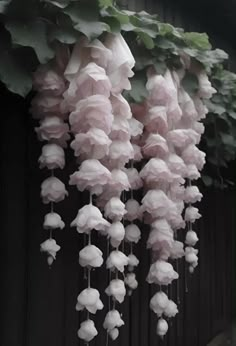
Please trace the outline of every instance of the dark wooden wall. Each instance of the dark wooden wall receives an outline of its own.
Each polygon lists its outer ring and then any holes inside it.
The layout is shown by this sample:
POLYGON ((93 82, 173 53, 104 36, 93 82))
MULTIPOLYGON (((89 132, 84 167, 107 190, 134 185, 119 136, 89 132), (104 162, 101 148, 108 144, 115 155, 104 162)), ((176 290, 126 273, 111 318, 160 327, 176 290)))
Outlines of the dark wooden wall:
MULTIPOLYGON (((20 98, 11 96, 3 89, 0 93, 1 115, 0 127, 1 131, 1 161, 0 178, 1 186, 0 199, 1 231, 0 266, 1 270, 0 301, 0 346, 73 346, 84 345, 75 335, 84 314, 79 315, 74 309, 77 295, 86 283, 83 277, 83 272, 78 263, 78 254, 83 245, 83 238, 68 226, 80 207, 87 201, 84 195, 78 194, 74 188, 69 188, 69 198, 55 207, 63 217, 67 225, 66 229, 55 234, 55 238, 62 248, 51 270, 48 269, 45 256, 39 252, 39 244, 48 236, 42 228, 43 217, 48 208, 42 205, 39 195, 41 182, 47 175, 47 171, 39 171, 37 162, 40 152, 40 145, 37 141, 33 129, 34 125, 27 112, 27 105, 20 98)), ((179 266, 180 272, 179 286, 173 285, 170 294, 175 301, 180 296, 180 313, 170 324, 170 330, 164 341, 158 339, 155 332, 156 318, 149 308, 149 300, 157 287, 148 285, 145 281, 151 257, 145 247, 145 240, 147 236, 147 229, 143 227, 142 240, 135 248, 136 255, 143 259, 137 271, 139 286, 131 298, 126 298, 125 303, 118 307, 126 323, 121 329, 121 335, 113 346, 205 346, 218 333, 226 328, 231 323, 232 297, 232 248, 234 225, 234 191, 218 191, 210 190, 204 192, 204 199, 201 205, 203 217, 196 228, 199 232, 200 241, 199 245, 200 253, 199 266, 193 276, 188 275, 183 261, 179 266)), ((160 6, 158 1, 125 1, 123 7, 149 10, 158 12, 162 18, 190 30, 200 30, 198 23, 190 18, 184 18, 176 7, 160 6)), ((103 293, 102 298, 106 308, 95 316, 95 321, 100 334, 90 345, 99 346, 106 346, 106 334, 101 327, 107 307, 107 298, 103 293)), ((103 268, 92 272, 92 284, 103 292, 108 283, 107 271, 103 268)), ((66 181, 75 168, 73 156, 70 155, 66 170, 59 174, 66 181)), ((93 238, 106 254, 106 244, 103 238, 93 238)))

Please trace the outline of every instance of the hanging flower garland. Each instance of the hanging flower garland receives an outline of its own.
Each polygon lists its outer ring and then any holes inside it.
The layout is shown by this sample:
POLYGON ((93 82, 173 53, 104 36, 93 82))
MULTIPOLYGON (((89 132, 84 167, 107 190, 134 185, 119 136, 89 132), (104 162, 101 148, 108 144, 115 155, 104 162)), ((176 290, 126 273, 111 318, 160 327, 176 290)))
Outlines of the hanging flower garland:
POLYGON ((65 165, 65 155, 64 150, 70 137, 68 133, 70 128, 66 122, 68 115, 63 103, 63 93, 67 86, 63 73, 68 59, 68 49, 64 46, 59 46, 56 57, 51 63, 39 66, 34 75, 34 88, 38 94, 33 98, 31 106, 31 112, 34 118, 39 120, 40 126, 35 129, 39 140, 48 143, 43 145, 41 155, 38 160, 41 169, 46 168, 51 171, 51 176, 45 179, 41 185, 41 195, 43 203, 50 204, 50 212, 45 215, 43 226, 44 230, 49 230, 49 238, 40 245, 41 252, 46 252, 49 267, 56 258, 56 254, 61 248, 52 237, 54 229, 63 229, 65 225, 59 214, 55 212, 54 204, 63 200, 68 194, 64 184, 61 180, 54 176, 54 169, 63 169, 65 165))

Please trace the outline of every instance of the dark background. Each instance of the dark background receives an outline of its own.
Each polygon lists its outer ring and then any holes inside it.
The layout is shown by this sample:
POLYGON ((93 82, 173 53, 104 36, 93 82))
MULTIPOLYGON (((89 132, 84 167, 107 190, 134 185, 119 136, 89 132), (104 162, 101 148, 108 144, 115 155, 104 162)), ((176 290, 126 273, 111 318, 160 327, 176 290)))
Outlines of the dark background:
MULTIPOLYGON (((78 264, 78 254, 83 245, 83 237, 68 226, 80 207, 87 202, 87 196, 76 192, 75 188, 68 187, 70 197, 56 206, 56 211, 62 215, 67 227, 62 231, 55 232, 55 238, 62 248, 51 270, 47 267, 46 256, 39 252, 39 245, 48 235, 42 228, 44 214, 48 211, 48 207, 42 204, 39 195, 41 182, 49 173, 39 170, 37 161, 40 154, 41 145, 37 140, 33 130, 34 124, 28 113, 28 102, 8 93, 2 86, 0 93, 1 117, 0 125, 1 133, 1 162, 0 173, 1 189, 0 193, 1 227, 0 263, 1 269, 0 300, 0 346, 76 346, 84 344, 77 337, 77 329, 84 318, 83 314, 79 315, 75 310, 76 297, 86 284, 83 271, 78 264)), ((233 245, 235 207, 234 202, 235 190, 219 191, 208 189, 200 206, 203 217, 196 226, 200 239, 199 248, 200 252, 199 266, 193 276, 187 273, 184 262, 179 263, 180 278, 179 286, 175 283, 169 293, 175 302, 179 294, 181 301, 180 312, 170 324, 170 329, 166 338, 162 342, 156 335, 156 317, 149 309, 149 300, 156 290, 155 286, 148 285, 145 281, 151 257, 145 247, 145 241, 148 231, 143 227, 142 240, 135 248, 135 253, 142 260, 137 270, 139 286, 131 298, 126 297, 125 303, 118 306, 126 323, 120 330, 120 338, 112 344, 126 346, 206 346, 211 339, 230 325, 232 319, 233 245)), ((213 44, 232 53, 231 63, 234 67, 234 47, 231 43, 232 37, 226 33, 231 31, 230 20, 225 21, 232 12, 218 9, 216 0, 210 13, 207 1, 194 2, 190 13, 187 8, 176 1, 173 7, 169 1, 163 3, 145 1, 122 1, 123 8, 142 9, 159 13, 161 18, 189 30, 213 32, 213 44), (221 24, 217 26, 219 19, 221 24)), ((90 345, 106 346, 106 334, 103 330, 102 325, 107 307, 107 296, 101 295, 106 307, 96 314, 95 321, 99 334, 90 345)), ((107 285, 109 276, 104 268, 95 270, 92 274, 92 285, 98 288, 102 294, 107 285)), ((66 182, 75 168, 73 156, 69 153, 67 168, 56 175, 66 182)), ((106 252, 105 239, 93 237, 93 241, 106 252)), ((180 233, 180 238, 185 235, 180 233)))

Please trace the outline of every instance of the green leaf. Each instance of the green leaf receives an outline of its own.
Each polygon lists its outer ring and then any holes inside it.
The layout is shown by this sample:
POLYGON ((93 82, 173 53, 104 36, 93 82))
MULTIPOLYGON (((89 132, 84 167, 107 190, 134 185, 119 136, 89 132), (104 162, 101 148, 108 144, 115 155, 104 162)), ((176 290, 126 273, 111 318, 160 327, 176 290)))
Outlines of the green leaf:
POLYGON ((187 72, 182 80, 182 84, 185 90, 192 96, 198 91, 198 79, 195 74, 194 74, 187 72))
POLYGON ((81 19, 80 19, 77 25, 74 26, 76 30, 77 30, 83 33, 90 40, 99 36, 105 31, 110 31, 109 25, 103 22, 88 22, 81 19))
POLYGON ((6 11, 9 4, 12 0, 0 0, 0 13, 4 13, 6 11))
MULTIPOLYGON (((146 33, 142 31, 137 31, 137 33, 139 37, 144 44, 147 49, 153 49, 154 47, 154 42, 152 38, 146 33)), ((139 30, 138 28, 137 30, 139 30)))
POLYGON ((99 4, 101 7, 112 6, 113 1, 111 0, 99 0, 99 4))
POLYGON ((219 104, 215 103, 210 100, 205 100, 205 103, 209 111, 216 114, 221 115, 226 112, 226 111, 225 107, 219 104))
POLYGON ((233 111, 228 111, 229 116, 235 120, 236 120, 236 112, 232 110, 233 111))
POLYGON ((43 0, 46 2, 51 4, 55 6, 63 9, 64 8, 68 6, 70 2, 70 0, 43 0))
POLYGON ((30 47, 34 49, 38 58, 41 63, 45 63, 49 60, 53 58, 55 54, 53 50, 49 45, 47 41, 47 28, 45 22, 38 20, 33 22, 29 22, 24 24, 20 22, 8 22, 6 25, 7 30, 10 32, 12 39, 13 44, 26 47, 30 47))
POLYGON ((187 32, 186 31, 183 35, 184 40, 187 45, 193 48, 199 49, 202 50, 206 50, 211 49, 211 44, 209 43, 209 39, 207 34, 205 33, 187 32))
POLYGON ((11 92, 15 93, 24 97, 28 94, 32 87, 32 79, 30 73, 26 71, 22 65, 20 65, 18 61, 10 51, 0 51, 0 78, 1 80, 11 92))
POLYGON ((140 103, 144 101, 144 98, 145 100, 147 96, 146 83, 147 79, 145 73, 140 71, 141 72, 137 72, 133 78, 131 80, 131 89, 129 92, 130 97, 137 103, 140 103))
POLYGON ((202 175, 201 177, 204 184, 204 185, 208 187, 212 185, 213 184, 213 180, 210 176, 206 175, 202 175))

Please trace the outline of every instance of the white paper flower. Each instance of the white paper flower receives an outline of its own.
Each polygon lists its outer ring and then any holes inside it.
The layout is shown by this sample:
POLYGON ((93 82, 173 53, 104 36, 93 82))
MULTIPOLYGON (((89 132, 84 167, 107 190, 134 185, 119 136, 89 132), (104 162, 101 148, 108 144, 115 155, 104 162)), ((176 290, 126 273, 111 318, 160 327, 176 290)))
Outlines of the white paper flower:
POLYGON ((173 176, 167 165, 165 161, 158 158, 153 158, 148 161, 144 167, 140 172, 140 176, 145 182, 149 184, 161 182, 170 182, 173 180, 173 176))
POLYGON ((115 116, 112 124, 112 128, 110 133, 109 135, 110 139, 115 140, 125 141, 129 141, 131 136, 130 131, 130 126, 128 120, 121 116, 115 116))
POLYGON ((165 316, 169 318, 174 317, 175 317, 178 312, 178 308, 176 304, 171 300, 169 300, 167 305, 164 311, 165 316))
POLYGON ((109 152, 108 156, 111 163, 115 168, 123 167, 129 160, 134 158, 134 152, 133 147, 129 141, 113 140, 109 148, 109 152))
POLYGON ((110 310, 112 311, 108 311, 108 313, 106 315, 103 325, 103 327, 109 331, 117 327, 122 327, 120 326, 124 325, 124 321, 121 318, 121 316, 119 312, 120 311, 114 310, 110 310))
POLYGON ((196 166, 198 170, 202 170, 203 167, 205 163, 205 158, 206 154, 200 150, 194 145, 189 145, 183 150, 182 155, 182 159, 184 160, 185 164, 189 165, 191 164, 196 166))
POLYGON ((195 246, 198 241, 199 240, 197 235, 196 232, 192 231, 194 230, 189 230, 186 235, 185 242, 187 245, 191 246, 195 246))
POLYGON ((151 298, 150 303, 150 307, 158 316, 159 317, 163 314, 168 305, 169 300, 167 295, 163 292, 158 292, 151 298))
POLYGON ((198 258, 197 253, 198 255, 198 250, 193 248, 194 247, 186 247, 185 250, 185 258, 186 262, 191 263, 189 264, 193 265, 198 263, 198 258))
POLYGON ((107 269, 111 269, 112 270, 116 269, 120 271, 120 272, 124 272, 124 267, 127 266, 129 261, 127 256, 122 252, 118 250, 114 250, 116 251, 112 251, 109 255, 106 262, 107 269))
POLYGON ((169 285, 173 280, 178 279, 179 276, 177 272, 174 271, 173 266, 169 263, 164 261, 158 260, 152 264, 149 271, 147 278, 147 282, 150 283, 155 283, 161 285, 169 285))
POLYGON ((192 164, 188 164, 190 165, 186 165, 186 172, 185 177, 191 180, 195 180, 199 179, 200 175, 200 173, 197 168, 196 165, 192 164))
POLYGON ((182 242, 178 241, 174 241, 172 245, 171 251, 170 252, 170 256, 172 259, 176 259, 181 258, 183 257, 185 253, 184 250, 184 244, 182 242))
POLYGON ((124 281, 123 281, 119 279, 114 279, 110 281, 109 285, 106 289, 105 292, 108 296, 112 296, 113 297, 120 303, 122 303, 124 300, 126 293, 125 284, 124 286, 124 281))
POLYGON ((108 236, 110 239, 111 245, 114 247, 118 247, 124 238, 125 234, 125 230, 123 225, 121 222, 117 221, 115 223, 114 221, 108 229, 107 232, 108 236))
POLYGON ((116 328, 113 329, 109 331, 109 335, 113 341, 117 339, 119 335, 119 330, 116 328))
POLYGON ((125 227, 125 240, 131 242, 138 243, 141 237, 141 232, 138 226, 134 224, 131 224, 125 227))
POLYGON ((80 328, 78 331, 78 337, 81 339, 85 340, 86 342, 90 342, 98 333, 96 328, 95 327, 94 323, 92 320, 88 319, 80 324, 80 328))
POLYGON ((161 256, 161 258, 163 254, 167 254, 167 258, 166 259, 169 257, 174 240, 173 236, 173 232, 168 222, 164 219, 160 219, 162 218, 156 220, 156 221, 152 223, 152 229, 149 235, 147 242, 147 248, 151 248, 155 251, 159 251, 161 256))
POLYGON ((77 215, 75 219, 71 222, 71 227, 76 227, 78 232, 81 233, 88 233, 93 229, 97 230, 103 233, 106 233, 107 229, 110 225, 108 221, 103 218, 102 214, 99 209, 91 204, 88 204, 79 210, 77 215))
POLYGON ((161 317, 158 321, 157 326, 157 335, 161 336, 161 337, 165 336, 168 330, 168 323, 162 318, 161 317))
POLYGON ((167 196, 162 190, 149 190, 145 195, 142 200, 142 204, 141 208, 142 210, 147 212, 153 217, 165 217, 169 212, 173 205, 173 204, 167 196))
POLYGON ((87 309, 90 313, 94 314, 99 310, 103 309, 103 307, 104 307, 102 302, 100 299, 100 295, 97 289, 91 288, 86 288, 78 295, 77 299, 76 310, 79 311, 84 310, 82 309, 87 309))
POLYGON ((141 135, 142 135, 143 131, 143 127, 144 127, 142 123, 134 118, 133 116, 129 121, 130 131, 131 137, 135 137, 136 138, 141 135))
POLYGON ((131 189, 134 190, 140 189, 143 185, 142 179, 140 178, 139 173, 136 168, 127 168, 129 169, 125 169, 126 174, 127 174, 131 189))
POLYGON ((98 160, 94 159, 90 159, 83 161, 78 171, 77 171, 70 176, 69 185, 76 185, 79 191, 83 191, 88 188, 92 194, 100 194, 103 190, 103 186, 107 184, 111 178, 111 174, 109 170, 104 166, 98 160))
POLYGON ((41 195, 42 199, 45 204, 52 202, 59 202, 63 200, 68 194, 68 192, 66 191, 64 183, 57 178, 55 177, 49 177, 42 182, 41 187, 41 195))
POLYGON ((63 169, 65 165, 65 158, 64 151, 59 145, 52 143, 43 146, 41 155, 39 158, 40 168, 42 168, 46 167, 49 169, 54 169, 58 168, 63 169))
POLYGON ((201 71, 201 72, 197 74, 199 85, 198 93, 199 97, 203 98, 204 99, 209 99, 211 98, 213 94, 217 92, 211 85, 211 84, 207 75, 204 71, 201 71))
POLYGON ((185 221, 190 222, 194 222, 201 217, 201 214, 197 211, 199 211, 198 208, 192 207, 194 206, 190 206, 186 208, 185 213, 185 221))
POLYGON ((129 254, 128 257, 129 262, 128 264, 129 268, 128 268, 131 272, 134 268, 134 267, 138 266, 139 262, 138 258, 133 254, 129 254))
POLYGON ((128 273, 127 275, 126 273, 125 282, 126 284, 130 289, 135 290, 138 286, 138 282, 137 282, 135 273, 128 273))
POLYGON ((44 229, 58 229, 56 228, 63 229, 65 227, 65 223, 62 220, 60 215, 54 212, 49 212, 51 213, 46 214, 44 218, 44 223, 43 225, 44 229))
POLYGON ((93 245, 90 244, 83 248, 79 253, 79 264, 83 267, 87 266, 94 267, 100 267, 103 263, 102 251, 97 247, 93 245))
POLYGON ((187 186, 185 190, 185 195, 184 197, 185 203, 195 203, 201 201, 203 195, 200 192, 197 186, 187 186))
POLYGON ((130 200, 126 201, 125 206, 127 212, 124 217, 127 220, 132 222, 133 221, 136 219, 142 219, 142 213, 139 202, 137 200, 133 199, 128 199, 130 200))
POLYGON ((47 240, 40 244, 40 250, 47 253, 54 259, 56 259, 56 254, 60 249, 61 248, 56 242, 54 239, 47 239, 47 240))
POLYGON ((167 160, 167 165, 171 172, 177 174, 181 176, 184 176, 186 171, 186 166, 184 162, 181 157, 175 154, 170 154, 167 160))
POLYGON ((124 216, 127 212, 125 208, 125 204, 117 197, 112 197, 106 204, 104 209, 105 215, 105 217, 115 221, 120 221, 124 216))

